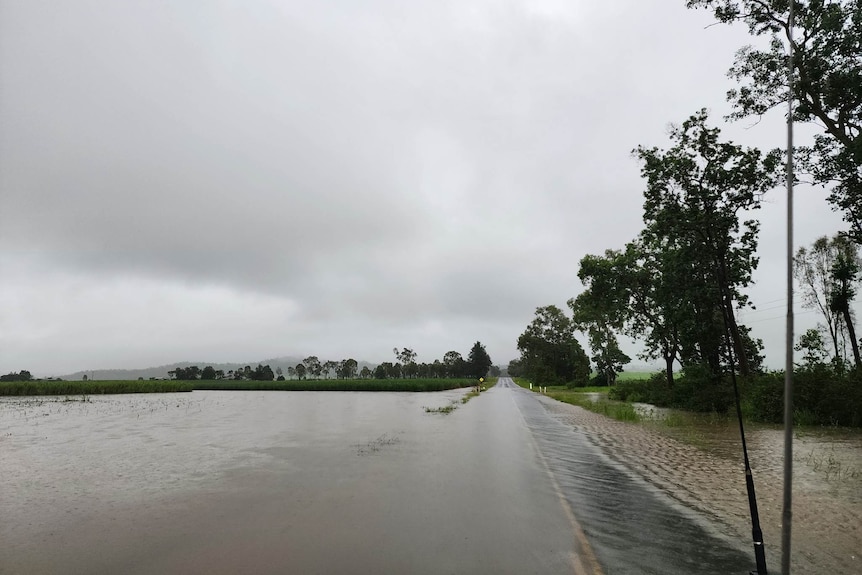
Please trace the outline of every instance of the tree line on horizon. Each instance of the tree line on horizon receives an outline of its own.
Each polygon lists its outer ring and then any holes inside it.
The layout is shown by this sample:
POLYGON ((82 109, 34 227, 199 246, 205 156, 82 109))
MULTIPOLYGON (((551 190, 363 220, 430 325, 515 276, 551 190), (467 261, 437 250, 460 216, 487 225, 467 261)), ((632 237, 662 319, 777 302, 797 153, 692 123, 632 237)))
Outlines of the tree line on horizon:
POLYGON ((285 370, 278 366, 274 372, 269 365, 258 364, 254 369, 249 364, 242 369, 223 371, 207 366, 202 369, 198 366, 177 367, 167 372, 173 380, 214 380, 225 379, 259 381, 272 381, 320 379, 397 379, 436 378, 479 378, 488 375, 498 376, 501 370, 493 365, 484 345, 477 341, 472 347, 466 359, 457 351, 448 351, 442 358, 429 363, 416 362, 417 353, 409 348, 393 348, 396 362, 383 362, 372 369, 367 365, 359 369, 358 362, 351 358, 338 361, 322 361, 316 356, 310 356, 285 370))

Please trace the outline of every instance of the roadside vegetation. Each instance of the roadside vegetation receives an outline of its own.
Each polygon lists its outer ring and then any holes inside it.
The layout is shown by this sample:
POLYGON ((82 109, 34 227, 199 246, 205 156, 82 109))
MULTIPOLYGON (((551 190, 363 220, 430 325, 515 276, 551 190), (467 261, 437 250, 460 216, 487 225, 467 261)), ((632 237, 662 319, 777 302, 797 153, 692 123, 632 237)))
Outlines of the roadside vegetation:
MULTIPOLYGON (((537 307, 535 319, 517 341, 521 357, 509 365, 508 374, 526 377, 540 385, 578 387, 598 383, 613 386, 608 397, 702 412, 726 413, 734 404, 733 382, 736 378, 745 413, 753 420, 778 423, 783 419, 783 373, 766 370, 762 343, 740 319, 739 310, 756 309, 746 292, 758 264, 759 209, 785 178, 786 152, 780 149, 764 151, 725 140, 706 109, 700 109, 670 128, 667 148, 640 146, 631 151, 640 164, 643 181, 643 227, 629 242, 580 258, 578 275, 585 289, 567 302, 571 317, 555 306, 537 307), (618 345, 620 335, 642 343, 642 360, 661 362, 663 372, 646 379, 623 381, 620 376, 631 359, 618 345), (573 336, 580 332, 589 343, 590 357, 573 336), (587 383, 591 367, 598 374, 587 383)), ((795 289, 805 307, 820 315, 819 327, 798 335, 796 348, 803 360, 794 366, 796 420, 803 424, 862 426, 862 347, 853 311, 862 275, 862 68, 860 3, 838 0, 795 2, 796 25, 788 25, 789 2, 774 0, 687 0, 688 8, 709 10, 720 24, 745 24, 750 34, 770 41, 740 49, 728 74, 738 85, 726 94, 733 110, 726 119, 756 121, 774 109, 783 112, 792 97, 795 121, 817 125, 817 134, 796 151, 795 177, 828 188, 827 203, 844 217, 845 229, 828 229, 810 245, 799 248, 794 259, 795 289), (787 43, 794 42, 793 93, 787 91, 787 43)), ((759 302, 785 308, 787 300, 759 302)))
MULTIPOLYGON (((607 395, 610 388, 606 386, 595 386, 575 387, 563 385, 538 387, 534 385, 533 391, 540 392, 558 401, 578 406, 593 412, 598 413, 622 421, 637 421, 641 419, 638 413, 630 403, 618 401, 608 401, 607 395), (599 399, 595 399, 587 394, 602 394, 599 399)), ((518 385, 526 389, 530 389, 530 382, 526 378, 518 377, 513 379, 518 385)))

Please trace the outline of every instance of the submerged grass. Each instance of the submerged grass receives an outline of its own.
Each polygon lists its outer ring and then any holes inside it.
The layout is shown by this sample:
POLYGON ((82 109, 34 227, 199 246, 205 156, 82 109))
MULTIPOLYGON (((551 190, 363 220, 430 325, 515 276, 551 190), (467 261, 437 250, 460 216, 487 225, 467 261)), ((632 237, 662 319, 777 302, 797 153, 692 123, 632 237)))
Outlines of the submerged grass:
POLYGON ((84 395, 147 393, 192 392, 194 382, 185 381, 165 380, 143 381, 137 380, 96 381, 36 381, 14 382, 0 382, 0 396, 43 396, 64 395, 69 396, 84 395))
POLYGON ((630 403, 618 402, 605 400, 593 401, 583 396, 582 392, 564 391, 558 391, 549 389, 547 395, 556 400, 578 406, 593 412, 597 413, 622 421, 636 422, 642 419, 635 409, 630 403))
POLYGON ((425 407, 424 409, 426 413, 433 413, 448 414, 455 410, 458 406, 454 403, 449 403, 451 404, 441 407, 433 408, 429 407, 425 407))
POLYGON ((245 390, 290 391, 373 391, 422 392, 441 391, 469 387, 475 384, 472 380, 460 379, 399 379, 373 380, 351 379, 347 380, 260 381, 234 380, 200 380, 193 382, 195 390, 245 390))
MULTIPOLYGON (((624 402, 610 401, 603 399, 596 401, 585 396, 585 393, 600 393, 607 392, 607 387, 597 387, 569 388, 565 386, 548 386, 545 391, 546 395, 558 401, 578 406, 593 412, 601 414, 621 421, 638 422, 642 419, 632 404, 624 402)), ((531 383, 525 378, 513 378, 516 383, 522 387, 529 389, 531 383)), ((534 386, 534 391, 539 391, 540 387, 534 386)))

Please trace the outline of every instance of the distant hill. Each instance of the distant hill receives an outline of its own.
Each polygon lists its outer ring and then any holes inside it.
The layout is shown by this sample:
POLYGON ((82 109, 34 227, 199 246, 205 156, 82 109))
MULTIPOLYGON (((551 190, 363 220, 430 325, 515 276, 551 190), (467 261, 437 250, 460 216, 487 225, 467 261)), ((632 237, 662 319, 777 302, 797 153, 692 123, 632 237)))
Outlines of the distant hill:
MULTIPOLYGON (((288 367, 294 367, 305 358, 285 356, 282 357, 244 363, 183 362, 172 363, 160 366, 136 369, 102 369, 79 371, 70 374, 59 376, 65 380, 81 380, 85 374, 89 379, 100 380, 136 380, 141 377, 146 380, 152 377, 170 379, 168 372, 178 367, 188 367, 196 364, 200 369, 210 365, 217 370, 222 370, 226 373, 232 370, 242 369, 247 365, 253 368, 259 364, 268 365, 275 371, 280 366, 285 373, 288 367)), ((358 367, 360 371, 364 365, 372 369, 378 365, 363 361, 358 361, 358 367)), ((322 362, 328 359, 320 358, 322 362)))

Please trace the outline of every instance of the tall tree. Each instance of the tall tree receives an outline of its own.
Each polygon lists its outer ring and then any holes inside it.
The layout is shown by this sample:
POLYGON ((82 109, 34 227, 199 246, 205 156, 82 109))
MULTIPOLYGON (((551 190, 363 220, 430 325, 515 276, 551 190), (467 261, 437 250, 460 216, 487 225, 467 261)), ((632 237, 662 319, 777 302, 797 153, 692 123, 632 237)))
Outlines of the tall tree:
POLYGON ((620 273, 621 253, 613 250, 606 250, 604 257, 589 255, 584 256, 580 262, 578 276, 586 287, 585 291, 567 302, 573 314, 573 323, 577 329, 587 334, 593 354, 591 358, 602 378, 611 386, 615 383, 617 375, 631 359, 619 349, 617 334, 622 330, 627 318, 628 300, 628 291, 623 282, 624 274, 620 273))
POLYGON ((350 358, 341 361, 339 365, 338 372, 342 379, 353 379, 357 377, 358 364, 355 359, 350 358))
POLYGON ((337 362, 331 360, 327 360, 322 365, 322 370, 328 380, 331 376, 331 374, 337 370, 338 364, 337 362))
POLYGON ((449 351, 444 354, 443 360, 443 364, 445 368, 445 376, 451 378, 458 377, 462 377, 465 373, 464 361, 462 355, 456 351, 449 351))
POLYGON ((310 356, 306 358, 301 362, 305 365, 307 374, 314 379, 319 379, 322 373, 323 367, 320 361, 317 356, 310 356))
POLYGON ((538 384, 559 383, 570 383, 576 385, 586 385, 590 372, 589 360, 580 345, 574 337, 574 326, 571 320, 555 305, 536 308, 535 317, 518 340, 518 348, 521 353, 521 363, 525 374, 538 384))
POLYGON ((831 238, 823 236, 814 241, 810 248, 800 247, 794 258, 794 275, 801 285, 803 304, 805 308, 819 310, 826 324, 820 324, 828 334, 832 344, 832 356, 836 363, 842 361, 841 336, 844 328, 842 312, 833 310, 830 304, 833 287, 833 267, 836 263, 839 244, 847 241, 838 236, 831 238))
POLYGON ((822 362, 828 354, 825 348, 825 343, 822 336, 821 330, 812 328, 807 330, 804 334, 801 335, 797 344, 793 349, 803 352, 803 359, 806 366, 811 367, 822 362))
POLYGON ((735 306, 748 303, 741 290, 751 282, 751 275, 757 264, 756 252, 758 224, 755 220, 740 221, 740 213, 759 208, 762 195, 778 184, 780 156, 776 151, 764 156, 757 150, 719 141, 720 130, 706 126, 708 114, 702 109, 679 126, 672 128, 670 136, 675 145, 667 150, 639 147, 634 152, 642 162, 642 175, 647 181, 644 209, 646 229, 642 235, 649 242, 674 252, 676 264, 686 277, 686 284, 677 286, 687 292, 694 322, 711 330, 694 330, 693 334, 702 355, 715 374, 721 370, 721 330, 711 326, 725 327, 743 375, 750 373, 743 332, 735 318, 735 306))
POLYGON ((858 280, 861 267, 856 246, 847 242, 841 242, 838 247, 836 259, 832 269, 832 287, 829 298, 830 310, 836 313, 840 313, 847 331, 854 357, 856 368, 862 367, 862 363, 852 315, 851 302, 855 298, 856 292, 855 284, 858 280))
POLYGON ((485 348, 478 340, 473 346, 468 354, 467 365, 468 375, 475 379, 478 379, 486 376, 492 364, 492 361, 485 348))
POLYGON ((688 8, 710 8, 718 21, 725 23, 741 22, 747 25, 751 36, 766 36, 771 40, 765 50, 747 46, 738 51, 729 75, 740 83, 740 87, 727 93, 734 107, 733 118, 760 117, 768 111, 788 101, 787 52, 785 45, 793 42, 793 92, 795 120, 814 123, 824 130, 815 136, 813 146, 801 150, 803 161, 818 182, 824 184, 836 183, 828 199, 834 209, 842 211, 844 219, 850 226, 849 234, 855 243, 862 244, 862 98, 862 2, 858 0, 794 0, 794 26, 789 26, 789 0, 687 0, 688 8))
POLYGON ((393 353, 395 354, 397 362, 401 364, 403 368, 402 376, 407 377, 414 377, 418 370, 416 369, 415 362, 417 355, 417 353, 411 349, 405 347, 400 352, 397 348, 393 348, 393 353))

